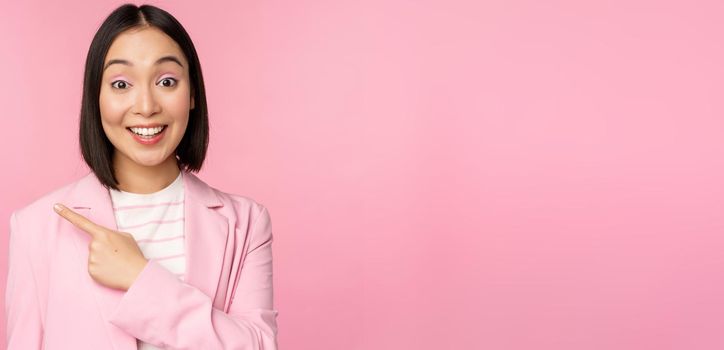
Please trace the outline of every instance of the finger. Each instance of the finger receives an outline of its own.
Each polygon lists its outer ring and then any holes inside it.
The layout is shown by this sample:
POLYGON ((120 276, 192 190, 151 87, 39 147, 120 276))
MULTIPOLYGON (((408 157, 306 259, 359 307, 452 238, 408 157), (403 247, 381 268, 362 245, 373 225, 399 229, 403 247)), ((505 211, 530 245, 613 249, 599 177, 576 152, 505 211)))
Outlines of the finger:
POLYGON ((56 203, 53 208, 58 214, 77 227, 91 235, 91 237, 95 238, 99 235, 104 232, 104 228, 101 226, 96 224, 82 215, 77 213, 61 204, 56 203))

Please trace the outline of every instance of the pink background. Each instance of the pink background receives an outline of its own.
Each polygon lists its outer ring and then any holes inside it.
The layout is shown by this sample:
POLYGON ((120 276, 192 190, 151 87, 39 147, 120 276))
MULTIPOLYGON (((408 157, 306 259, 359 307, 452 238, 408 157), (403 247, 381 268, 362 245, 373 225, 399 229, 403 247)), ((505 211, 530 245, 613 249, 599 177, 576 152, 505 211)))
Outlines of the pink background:
MULTIPOLYGON (((724 75, 724 3, 717 1, 296 1, 152 2, 174 14, 188 29, 199 51, 206 82, 212 128, 210 150, 201 178, 221 190, 251 196, 270 209, 274 230, 275 306, 279 311, 280 349, 718 349, 724 348, 724 126, 722 98, 724 75)), ((0 22, 3 124, 0 217, 3 221, 0 269, 5 282, 9 216, 11 211, 87 172, 78 152, 77 129, 85 55, 94 31, 119 1, 14 2, 4 5, 0 22)))

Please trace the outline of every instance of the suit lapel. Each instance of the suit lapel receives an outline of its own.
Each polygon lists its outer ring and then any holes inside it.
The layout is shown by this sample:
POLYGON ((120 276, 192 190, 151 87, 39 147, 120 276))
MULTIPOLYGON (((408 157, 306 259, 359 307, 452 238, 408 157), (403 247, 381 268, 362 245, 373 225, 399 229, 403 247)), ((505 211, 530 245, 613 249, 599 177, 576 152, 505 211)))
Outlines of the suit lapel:
MULTIPOLYGON (((222 203, 212 188, 188 171, 183 172, 184 195, 184 225, 186 264, 186 276, 183 282, 195 287, 213 299, 219 290, 221 300, 214 300, 214 304, 223 304, 225 296, 225 288, 218 290, 225 254, 224 254, 229 234, 229 219, 213 208, 223 207, 222 203)), ((136 339, 107 321, 109 318, 126 292, 106 287, 94 281, 87 272, 88 248, 91 240, 89 235, 66 222, 76 244, 77 252, 89 283, 116 349, 136 349, 136 339)), ((97 224, 117 231, 117 227, 109 190, 102 185, 92 171, 80 180, 68 199, 67 205, 97 224)))
POLYGON ((184 172, 183 176, 185 189, 185 225, 186 276, 185 282, 198 288, 213 300, 216 296, 220 280, 230 226, 228 218, 213 208, 223 207, 223 204, 213 190, 206 184, 190 172, 184 172))

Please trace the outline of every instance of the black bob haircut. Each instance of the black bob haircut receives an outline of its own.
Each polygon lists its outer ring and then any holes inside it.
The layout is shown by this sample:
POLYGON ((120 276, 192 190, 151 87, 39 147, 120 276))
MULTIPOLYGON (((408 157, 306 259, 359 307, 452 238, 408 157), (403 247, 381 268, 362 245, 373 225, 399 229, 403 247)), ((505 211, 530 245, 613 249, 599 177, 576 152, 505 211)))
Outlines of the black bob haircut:
POLYGON ((80 117, 79 142, 83 159, 105 187, 118 190, 118 183, 112 163, 112 157, 115 149, 102 128, 99 101, 104 60, 112 43, 117 36, 128 29, 146 27, 156 27, 170 37, 179 45, 189 64, 189 72, 191 92, 194 98, 194 108, 190 111, 187 128, 175 152, 179 166, 183 170, 198 172, 201 168, 205 158, 209 139, 209 129, 207 105, 204 84, 198 56, 189 35, 180 23, 169 13, 157 7, 146 5, 137 6, 132 4, 124 4, 113 11, 100 26, 91 43, 86 59, 80 117))

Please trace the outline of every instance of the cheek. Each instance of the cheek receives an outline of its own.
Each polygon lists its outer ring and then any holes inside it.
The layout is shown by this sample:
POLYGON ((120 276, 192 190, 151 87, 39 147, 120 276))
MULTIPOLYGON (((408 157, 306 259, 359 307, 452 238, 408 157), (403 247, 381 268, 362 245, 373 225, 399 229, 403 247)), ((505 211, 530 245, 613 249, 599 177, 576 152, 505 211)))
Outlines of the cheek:
POLYGON ((183 92, 179 91, 179 93, 165 96, 164 101, 164 110, 166 115, 171 118, 177 123, 185 123, 188 118, 190 106, 190 102, 188 92, 183 92))
POLYGON ((120 99, 114 98, 106 94, 102 90, 99 99, 99 107, 101 115, 101 119, 104 125, 114 125, 121 124, 123 118, 123 114, 125 109, 124 104, 120 99))

